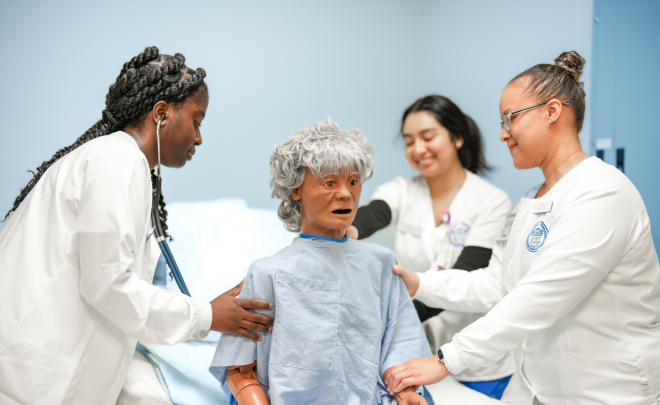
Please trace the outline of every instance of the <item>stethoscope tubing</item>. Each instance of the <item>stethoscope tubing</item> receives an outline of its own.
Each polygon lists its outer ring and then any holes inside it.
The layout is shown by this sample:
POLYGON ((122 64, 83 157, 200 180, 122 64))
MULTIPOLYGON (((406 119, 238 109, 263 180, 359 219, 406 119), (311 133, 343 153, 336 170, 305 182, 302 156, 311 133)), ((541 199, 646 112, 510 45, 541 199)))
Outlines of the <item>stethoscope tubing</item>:
POLYGON ((178 267, 172 253, 166 240, 158 241, 159 246, 174 279, 182 293, 190 297, 191 296, 178 267))
POLYGON ((173 277, 182 293, 190 297, 191 296, 166 240, 160 219, 160 213, 159 204, 162 187, 161 189, 162 180, 160 170, 161 166, 160 159, 160 133, 161 119, 158 120, 157 127, 157 139, 158 163, 156 175, 157 177, 155 190, 152 203, 152 220, 154 227, 154 235, 173 277))

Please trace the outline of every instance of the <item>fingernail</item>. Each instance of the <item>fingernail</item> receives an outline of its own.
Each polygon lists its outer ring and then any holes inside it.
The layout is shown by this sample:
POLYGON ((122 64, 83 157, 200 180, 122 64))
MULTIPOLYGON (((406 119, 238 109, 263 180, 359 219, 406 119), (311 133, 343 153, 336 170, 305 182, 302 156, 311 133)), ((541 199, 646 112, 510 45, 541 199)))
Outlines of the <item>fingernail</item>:
POLYGON ((272 330, 271 326, 270 328, 269 326, 268 331, 271 332, 272 330))
POLYGON ((261 338, 260 336, 258 340, 261 341, 262 340, 262 336, 261 338))

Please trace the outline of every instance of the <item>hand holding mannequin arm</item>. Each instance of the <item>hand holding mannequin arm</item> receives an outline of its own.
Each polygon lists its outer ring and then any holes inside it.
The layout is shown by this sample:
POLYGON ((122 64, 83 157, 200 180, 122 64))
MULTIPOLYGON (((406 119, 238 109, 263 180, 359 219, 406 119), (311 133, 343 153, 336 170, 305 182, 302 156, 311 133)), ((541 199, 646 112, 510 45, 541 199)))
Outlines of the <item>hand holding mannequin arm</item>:
MULTIPOLYGON (((416 391, 420 385, 412 385, 410 386, 405 386, 396 393, 392 390, 388 389, 391 395, 394 395, 400 405, 428 405, 427 401, 420 395, 416 391)), ((387 382, 391 375, 392 370, 401 366, 395 366, 387 369, 383 374, 383 381, 387 382)))
POLYGON ((226 378, 227 384, 229 388, 239 405, 267 405, 269 404, 264 391, 259 383, 255 373, 256 363, 256 359, 252 364, 248 365, 228 367, 226 378))
POLYGON ((439 361, 437 356, 424 357, 411 359, 402 364, 390 368, 384 373, 383 378, 387 385, 388 392, 392 395, 398 395, 402 392, 421 385, 429 385, 440 381, 447 377, 450 373, 447 369, 444 363, 439 361))
POLYGON ((268 309, 272 308, 272 304, 268 303, 267 301, 255 299, 242 299, 236 298, 241 291, 244 280, 240 284, 214 299, 211 303, 213 314, 213 318, 211 326, 211 330, 238 335, 253 340, 262 340, 259 336, 248 331, 249 330, 265 332, 269 332, 273 329, 266 325, 274 323, 274 318, 248 310, 251 308, 268 309))

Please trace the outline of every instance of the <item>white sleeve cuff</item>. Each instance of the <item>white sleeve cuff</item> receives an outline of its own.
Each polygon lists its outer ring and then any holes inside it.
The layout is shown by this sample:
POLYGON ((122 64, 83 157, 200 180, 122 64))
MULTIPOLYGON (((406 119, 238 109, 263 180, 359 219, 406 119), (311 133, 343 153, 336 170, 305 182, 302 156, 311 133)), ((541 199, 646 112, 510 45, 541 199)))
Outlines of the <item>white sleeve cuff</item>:
POLYGON ((431 284, 428 279, 431 277, 429 273, 434 272, 432 273, 437 273, 437 270, 431 269, 424 273, 417 273, 419 280, 419 287, 417 293, 411 298, 420 301, 424 304, 430 297, 433 289, 431 284))
POLYGON ((446 344, 441 347, 442 353, 443 353, 445 366, 449 372, 455 375, 463 371, 467 368, 465 364, 458 351, 452 342, 446 344))
POLYGON ((213 315, 212 312, 212 308, 210 302, 198 301, 199 315, 199 319, 197 327, 197 331, 209 331, 211 327, 213 315))

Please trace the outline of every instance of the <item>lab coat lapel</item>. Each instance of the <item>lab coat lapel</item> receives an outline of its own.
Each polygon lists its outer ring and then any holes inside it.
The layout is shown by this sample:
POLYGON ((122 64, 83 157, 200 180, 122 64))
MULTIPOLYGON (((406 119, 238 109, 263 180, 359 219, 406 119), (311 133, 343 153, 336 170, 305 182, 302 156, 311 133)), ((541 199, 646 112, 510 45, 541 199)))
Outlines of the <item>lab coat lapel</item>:
POLYGON ((436 242, 441 236, 437 231, 435 225, 435 220, 430 192, 426 179, 422 176, 418 190, 417 200, 419 205, 419 217, 422 230, 422 236, 421 240, 423 253, 430 262, 433 263, 435 258, 435 249, 434 249, 436 242))

